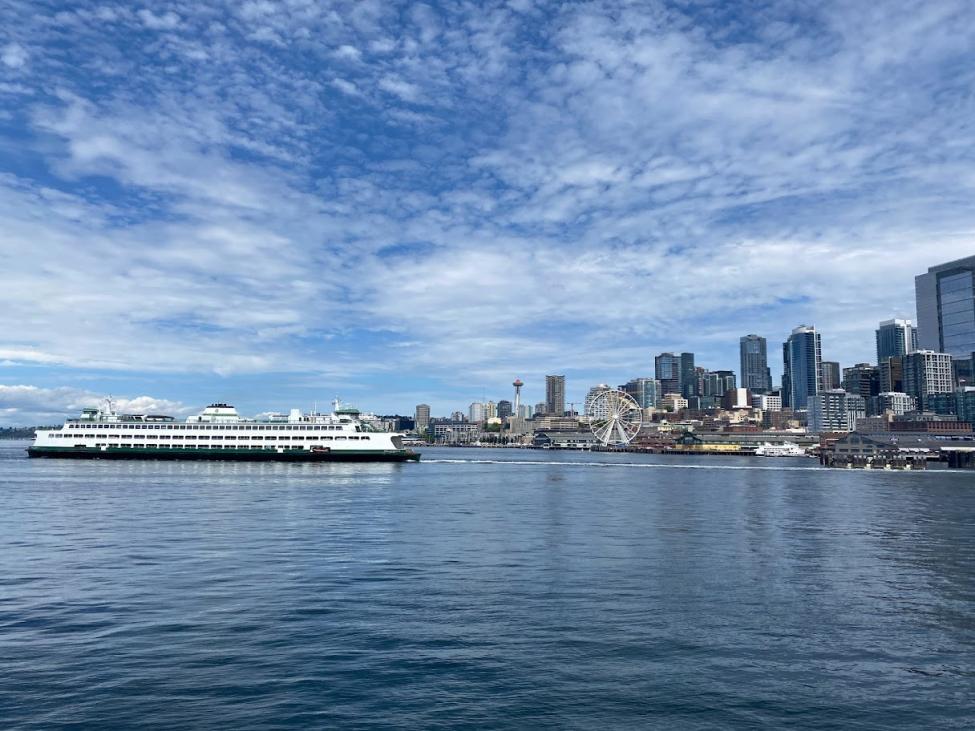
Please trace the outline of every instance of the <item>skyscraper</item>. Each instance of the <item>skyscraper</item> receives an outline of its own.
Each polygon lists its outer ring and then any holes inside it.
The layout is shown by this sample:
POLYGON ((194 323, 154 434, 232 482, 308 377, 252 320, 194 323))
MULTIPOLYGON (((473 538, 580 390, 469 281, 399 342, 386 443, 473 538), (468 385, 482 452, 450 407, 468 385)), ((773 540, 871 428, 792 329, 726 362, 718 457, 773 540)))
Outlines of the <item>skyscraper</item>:
POLYGON ((741 387, 745 388, 756 394, 763 394, 769 392, 772 388, 770 371, 767 360, 767 339, 757 335, 751 334, 740 338, 740 361, 741 387))
POLYGON ((841 386, 840 363, 832 361, 822 361, 821 366, 821 374, 822 372, 820 387, 821 390, 828 390, 839 389, 841 386))
POLYGON ((674 393, 681 393, 681 358, 673 353, 672 352, 662 353, 655 358, 655 378, 660 383, 661 389, 663 394, 674 393))
POLYGON ((415 429, 418 434, 422 434, 427 431, 430 423, 430 406, 426 404, 420 404, 415 407, 415 429))
POLYGON ((889 358, 902 356, 915 351, 917 347, 917 332, 910 320, 898 319, 892 319, 880 322, 876 334, 877 364, 881 364, 889 358))
POLYGON ((802 325, 793 330, 789 338, 783 345, 783 405, 796 410, 805 410, 808 405, 808 398, 822 390, 821 345, 821 337, 814 327, 802 325))
POLYGON ((565 412, 565 375, 546 375, 546 395, 545 408, 548 415, 562 416, 565 412))
POLYGON ((948 353, 954 359, 970 359, 975 349, 975 255, 966 258, 932 267, 926 273, 915 277, 918 323, 918 342, 920 348, 940 353, 948 353))
POLYGON ((695 366, 695 357, 693 353, 685 352, 680 354, 680 384, 681 392, 685 398, 690 398, 698 395, 697 380, 697 374, 695 366))

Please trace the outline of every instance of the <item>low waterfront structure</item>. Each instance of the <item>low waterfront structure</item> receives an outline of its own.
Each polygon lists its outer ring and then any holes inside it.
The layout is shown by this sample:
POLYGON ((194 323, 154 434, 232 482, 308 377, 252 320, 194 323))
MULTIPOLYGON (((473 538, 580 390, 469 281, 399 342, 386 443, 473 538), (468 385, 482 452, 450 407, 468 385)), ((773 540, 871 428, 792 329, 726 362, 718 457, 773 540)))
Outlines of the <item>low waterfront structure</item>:
POLYGON ((565 449, 590 450, 598 444, 596 437, 590 432, 574 431, 576 432, 551 431, 547 432, 535 432, 532 443, 533 448, 552 449, 565 449))

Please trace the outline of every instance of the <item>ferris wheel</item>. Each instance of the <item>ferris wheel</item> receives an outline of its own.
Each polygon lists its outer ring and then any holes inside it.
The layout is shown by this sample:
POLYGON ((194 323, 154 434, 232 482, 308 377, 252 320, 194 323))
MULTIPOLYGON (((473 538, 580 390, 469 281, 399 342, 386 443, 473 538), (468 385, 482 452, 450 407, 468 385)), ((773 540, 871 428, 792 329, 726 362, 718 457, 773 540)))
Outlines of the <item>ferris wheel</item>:
POLYGON ((642 425, 642 411, 638 403, 628 394, 620 390, 606 389, 595 394, 592 401, 590 427, 592 432, 604 446, 627 446, 639 431, 642 425))

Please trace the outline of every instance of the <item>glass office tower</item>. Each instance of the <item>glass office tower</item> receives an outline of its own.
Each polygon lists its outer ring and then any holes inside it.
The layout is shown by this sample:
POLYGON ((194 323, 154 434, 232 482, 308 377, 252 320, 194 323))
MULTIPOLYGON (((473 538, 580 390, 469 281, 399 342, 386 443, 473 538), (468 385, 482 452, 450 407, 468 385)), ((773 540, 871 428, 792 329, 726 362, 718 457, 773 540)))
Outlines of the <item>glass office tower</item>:
POLYGON ((956 359, 970 358, 975 350, 975 256, 932 267, 926 273, 916 277, 916 289, 920 348, 949 354, 956 359))

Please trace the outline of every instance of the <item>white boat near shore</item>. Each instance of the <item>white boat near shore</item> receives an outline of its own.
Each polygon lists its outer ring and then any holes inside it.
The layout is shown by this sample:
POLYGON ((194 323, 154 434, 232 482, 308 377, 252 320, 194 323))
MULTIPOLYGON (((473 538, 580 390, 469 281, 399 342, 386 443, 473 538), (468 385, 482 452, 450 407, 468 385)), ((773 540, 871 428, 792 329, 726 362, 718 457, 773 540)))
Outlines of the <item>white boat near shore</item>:
POLYGON ((781 444, 773 444, 765 442, 756 449, 754 454, 757 456, 768 457, 805 457, 809 456, 806 450, 794 443, 789 442, 785 442, 781 444))

